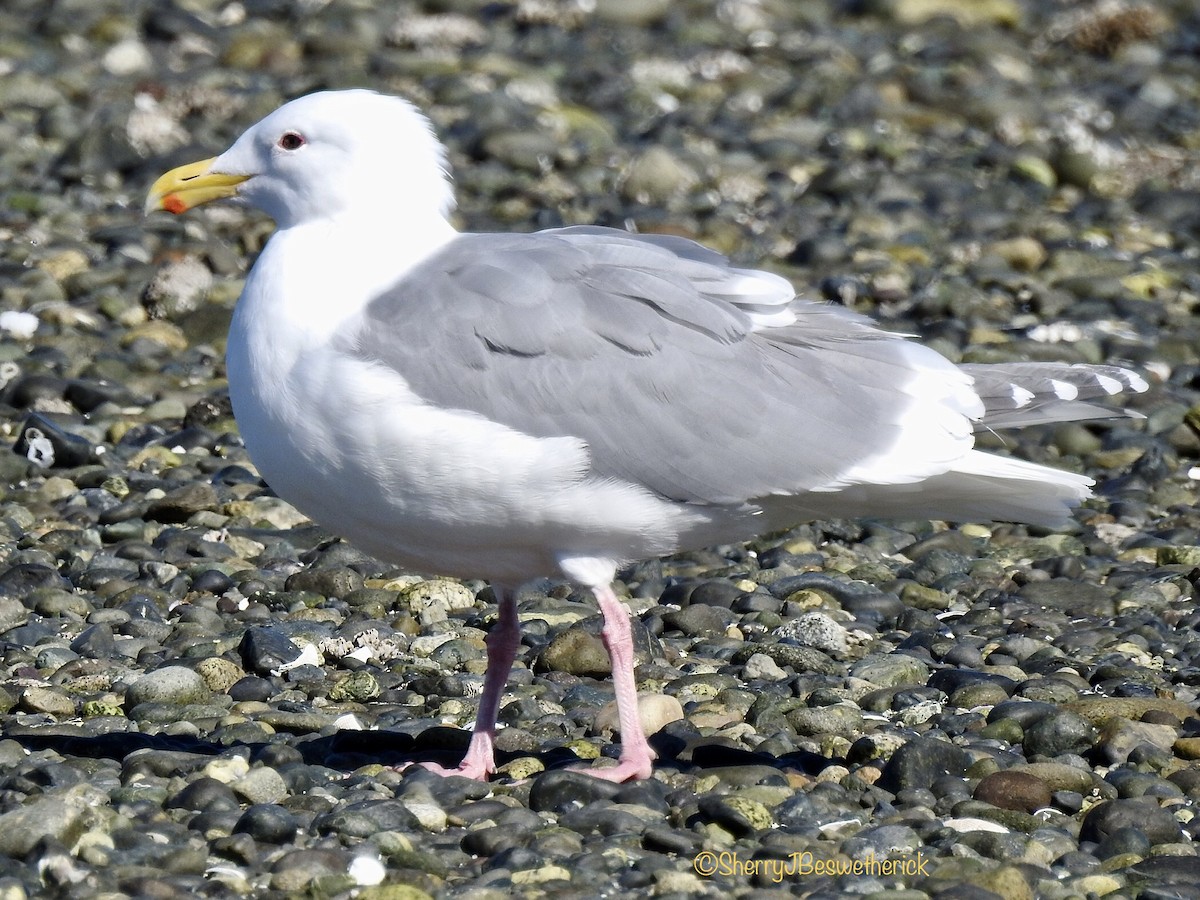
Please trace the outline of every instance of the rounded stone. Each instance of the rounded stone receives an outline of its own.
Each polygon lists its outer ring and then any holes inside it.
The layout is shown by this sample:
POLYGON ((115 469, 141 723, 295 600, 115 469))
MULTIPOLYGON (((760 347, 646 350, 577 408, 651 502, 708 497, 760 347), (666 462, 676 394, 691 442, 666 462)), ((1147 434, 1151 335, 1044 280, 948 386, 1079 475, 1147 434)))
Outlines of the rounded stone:
POLYGON ((848 632, 846 627, 824 612, 811 611, 802 614, 797 618, 787 622, 775 629, 775 636, 782 640, 789 640, 799 644, 837 655, 845 652, 848 648, 848 632))
POLYGON ((1133 855, 1144 857, 1149 854, 1153 845, 1149 837, 1141 828, 1130 826, 1122 826, 1114 829, 1104 837, 1094 851, 1097 858, 1105 860, 1118 856, 1133 855))
POLYGON ((1080 834, 1081 839, 1102 842, 1122 829, 1129 828, 1141 833, 1153 845, 1176 842, 1182 839, 1182 829, 1172 813, 1152 801, 1140 799, 1116 799, 1100 803, 1090 809, 1084 817, 1080 834))
POLYGON ((620 787, 587 774, 568 770, 552 770, 535 777, 530 788, 529 807, 536 812, 552 812, 561 813, 600 800, 611 800, 619 791, 620 787))
POLYGON ((20 707, 30 713, 42 713, 59 718, 75 716, 76 708, 74 700, 59 688, 32 685, 23 691, 20 698, 20 707))
POLYGON ((365 702, 379 696, 382 690, 378 680, 372 673, 362 670, 351 674, 337 682, 330 691, 329 695, 330 699, 336 702, 350 701, 355 702, 365 702))
POLYGON ((446 620, 450 612, 468 609, 475 605, 475 594, 463 584, 445 579, 434 579, 413 584, 402 589, 399 595, 400 608, 408 611, 424 625, 446 620))
POLYGON ((572 675, 602 678, 611 675, 611 665, 608 654, 601 638, 579 626, 572 626, 561 633, 549 644, 539 657, 540 664, 548 670, 572 675))
POLYGON ((234 833, 245 833, 259 841, 274 844, 285 844, 295 836, 299 826, 296 816, 283 807, 272 803, 256 803, 247 808, 233 827, 234 833))
POLYGON ((736 796, 719 796, 708 795, 700 798, 699 807, 700 814, 710 820, 717 823, 730 832, 740 837, 747 837, 772 828, 774 823, 769 809, 763 804, 748 798, 736 796))
MULTIPOLYGON (((644 732, 648 735, 656 734, 670 723, 684 719, 684 711, 678 699, 667 694, 649 693, 638 693, 638 714, 644 732)), ((620 734, 620 725, 616 702, 612 701, 604 706, 597 714, 593 727, 594 732, 602 734, 610 731, 615 734, 620 734)))
POLYGON ((1034 722, 1024 730, 1024 745, 1027 756, 1038 755, 1053 758, 1066 754, 1079 754, 1089 751, 1097 739, 1097 731, 1088 720, 1076 713, 1065 710, 1055 710, 1034 722))
POLYGON ((853 705, 843 704, 815 707, 802 707, 789 712, 786 718, 798 734, 807 736, 836 735, 845 738, 852 738, 861 733, 864 722, 862 711, 853 705))
POLYGON ((202 676, 193 669, 181 666, 166 666, 147 673, 130 684, 126 691, 126 703, 129 708, 144 703, 152 703, 180 705, 203 702, 211 698, 212 692, 202 676))
POLYGON ((964 776, 971 762, 969 754, 965 750, 946 741, 933 738, 919 737, 898 748, 887 762, 877 785, 895 794, 905 789, 926 787, 936 779, 945 775, 964 776))
POLYGON ((230 786, 237 794, 253 804, 262 804, 277 803, 285 799, 289 793, 288 787, 282 776, 275 769, 265 766, 256 766, 241 777, 232 782, 230 786))
POLYGON ((1050 806, 1052 801, 1051 790, 1044 781, 1032 775, 1017 771, 1004 770, 992 773, 981 779, 973 793, 974 798, 1000 808, 1030 812, 1050 806))
POLYGON ((215 693, 226 693, 239 681, 245 677, 245 672, 236 664, 229 660, 219 657, 211 657, 197 662, 195 669, 210 690, 215 693))

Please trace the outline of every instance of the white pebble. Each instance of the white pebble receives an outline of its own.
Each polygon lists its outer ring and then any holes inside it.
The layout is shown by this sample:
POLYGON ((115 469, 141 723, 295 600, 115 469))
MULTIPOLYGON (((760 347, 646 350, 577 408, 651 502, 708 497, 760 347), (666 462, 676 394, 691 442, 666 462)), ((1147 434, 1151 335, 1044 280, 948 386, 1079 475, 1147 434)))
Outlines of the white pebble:
POLYGON ((135 39, 127 39, 119 42, 113 46, 104 54, 102 62, 105 69, 111 74, 119 76, 127 76, 147 71, 151 68, 153 61, 151 54, 145 45, 135 39))
POLYGON ((979 818, 961 817, 963 818, 949 818, 943 821, 942 825, 954 831, 961 833, 979 832, 1008 833, 1009 829, 998 823, 979 818))
POLYGON ((29 339, 35 334, 39 321, 37 316, 28 312, 9 310, 0 313, 0 330, 8 333, 19 339, 29 339))
POLYGON ((349 873, 358 886, 369 886, 381 884, 386 876, 386 869, 381 860, 374 856, 361 855, 355 857, 349 867, 349 873))
POLYGON ((787 672, 783 669, 770 657, 765 654, 755 653, 748 658, 743 669, 743 677, 747 680, 757 680, 778 681, 788 678, 787 672))

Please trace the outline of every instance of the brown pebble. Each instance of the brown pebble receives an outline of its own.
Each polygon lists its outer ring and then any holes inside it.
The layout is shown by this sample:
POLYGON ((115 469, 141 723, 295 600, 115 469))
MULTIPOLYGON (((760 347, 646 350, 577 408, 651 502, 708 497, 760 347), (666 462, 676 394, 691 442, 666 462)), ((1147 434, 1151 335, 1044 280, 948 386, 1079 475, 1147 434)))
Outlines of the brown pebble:
POLYGON ((1174 743, 1173 748, 1176 755, 1181 758, 1187 760, 1195 760, 1200 759, 1200 738, 1194 737, 1180 737, 1174 743))
POLYGON ((1166 725, 1175 728, 1180 728, 1182 723, 1178 716, 1166 710, 1150 709, 1141 716, 1140 721, 1147 724, 1166 725))
POLYGON ((992 773, 980 780, 973 794, 975 799, 992 805, 999 808, 1032 813, 1051 804, 1051 790, 1041 779, 1026 773, 1005 770, 992 773))

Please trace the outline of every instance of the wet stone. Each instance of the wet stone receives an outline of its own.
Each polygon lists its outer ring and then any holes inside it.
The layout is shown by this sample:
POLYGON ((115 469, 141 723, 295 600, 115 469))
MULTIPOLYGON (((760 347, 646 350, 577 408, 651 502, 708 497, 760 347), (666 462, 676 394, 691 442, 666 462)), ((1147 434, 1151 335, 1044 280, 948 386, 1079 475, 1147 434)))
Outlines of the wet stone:
POLYGON ((239 650, 244 668, 248 671, 261 675, 266 675, 284 668, 300 659, 302 650, 280 630, 273 627, 256 626, 247 629, 239 646, 239 650))
POLYGON ((843 844, 844 852, 856 859, 868 858, 885 859, 910 856, 920 847, 922 842, 913 828, 902 825, 881 825, 861 830, 843 844))
POLYGON ((61 795, 37 799, 0 815, 0 851, 9 857, 20 858, 26 855, 41 841, 50 838, 68 846, 83 830, 83 817, 86 806, 83 792, 69 792, 61 795))
POLYGON ((773 822, 770 812, 763 804, 741 797, 706 796, 699 799, 698 809, 701 816, 720 825, 731 833, 739 837, 751 836, 772 827, 773 822))
POLYGON ((344 839, 367 837, 379 831, 410 831, 420 829, 419 820, 400 802, 389 800, 352 802, 338 810, 318 816, 312 826, 321 833, 334 834, 344 839))
MULTIPOLYGON (((757 652, 767 656, 780 666, 789 666, 796 672, 808 672, 823 675, 835 675, 844 671, 843 666, 824 653, 813 648, 793 645, 785 643, 767 643, 758 645, 757 652)), ((734 663, 745 663, 754 653, 756 647, 745 647, 735 652, 730 660, 734 663)))
POLYGON ((680 610, 668 612, 663 615, 663 622, 669 628, 675 629, 687 635, 693 636, 723 633, 730 621, 730 616, 721 614, 720 607, 698 604, 692 604, 680 610))
POLYGON ((897 749, 888 761, 878 782, 879 786, 894 793, 910 788, 926 786, 939 777, 946 775, 964 776, 970 763, 970 756, 963 750, 950 743, 932 738, 916 738, 897 749))
POLYGON ((115 637, 112 629, 109 625, 98 624, 85 629, 80 635, 71 642, 71 650, 83 656, 94 659, 104 659, 116 655, 117 651, 115 637))
POLYGON ((1178 841, 1181 836, 1180 826, 1173 815, 1153 801, 1136 799, 1116 799, 1097 804, 1084 816, 1080 839, 1101 842, 1123 829, 1133 829, 1143 835, 1153 845, 1178 841))
POLYGON ((0 574, 0 594, 15 597, 26 597, 38 588, 61 588, 69 584, 51 567, 34 563, 20 563, 8 568, 0 574))
POLYGON ((1082 716, 1066 710, 1057 710, 1042 717, 1025 729, 1025 745, 1026 753, 1031 756, 1036 755, 1053 759, 1064 754, 1087 752, 1093 745, 1097 737, 1096 729, 1082 716))
POLYGON ((906 656, 868 656, 851 667, 850 674, 854 677, 881 687, 888 687, 911 684, 922 684, 929 678, 929 668, 919 660, 906 656))
POLYGON ((235 793, 224 783, 211 777, 202 777, 193 781, 167 801, 167 808, 176 808, 200 811, 229 810, 241 809, 235 793))
POLYGON ((1152 846, 1152 842, 1145 832, 1140 828, 1131 826, 1122 826, 1114 829, 1104 836, 1094 852, 1097 858, 1104 860, 1128 854, 1144 857, 1150 853, 1152 846))
POLYGON ((535 779, 530 791, 530 808, 536 811, 547 811, 562 812, 587 805, 598 800, 610 800, 618 791, 619 787, 582 773, 560 770, 548 772, 535 779))
POLYGON ((183 523, 197 513, 215 508, 219 502, 216 490, 210 485, 203 483, 192 483, 173 489, 160 499, 153 501, 145 512, 146 518, 165 523, 183 523))
POLYGON ((837 705, 812 708, 803 708, 794 710, 787 714, 787 721, 800 735, 819 735, 832 734, 847 738, 855 736, 861 732, 863 724, 863 717, 860 709, 847 705, 837 705))
POLYGON ((293 850, 280 857, 273 865, 270 885, 272 889, 288 894, 296 894, 305 891, 309 886, 323 877, 342 875, 347 872, 350 860, 345 852, 339 850, 307 848, 302 850, 293 850))

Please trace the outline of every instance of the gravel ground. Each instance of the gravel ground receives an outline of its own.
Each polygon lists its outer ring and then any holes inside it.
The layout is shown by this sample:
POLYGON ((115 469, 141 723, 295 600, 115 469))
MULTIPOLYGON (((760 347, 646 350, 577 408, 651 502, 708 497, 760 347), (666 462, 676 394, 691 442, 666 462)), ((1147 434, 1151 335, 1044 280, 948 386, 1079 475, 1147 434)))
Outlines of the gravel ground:
POLYGON ((1196 712, 1200 673, 1200 436, 1200 16, 1191 0, 1077 3, 1030 0, 434 0, 425 4, 306 0, 5 0, 0 18, 0 431, 17 452, 0 454, 0 897, 281 897, 804 896, 1200 898, 1200 720, 1196 712), (955 360, 1122 360, 1147 373, 1155 387, 1129 402, 1146 417, 981 438, 980 444, 1096 476, 1099 493, 1064 531, 926 522, 819 522, 754 542, 639 565, 622 574, 636 619, 640 680, 661 761, 652 781, 615 787, 566 770, 568 762, 613 755, 615 726, 594 604, 559 583, 534 584, 521 595, 524 643, 502 714, 501 774, 490 786, 387 768, 412 759, 452 760, 465 745, 495 606, 488 587, 396 572, 311 525, 266 490, 240 445, 224 391, 222 350, 230 309, 271 223, 244 211, 212 208, 180 220, 139 215, 144 190, 165 167, 219 151, 264 112, 309 89, 355 85, 403 93, 428 109, 451 148, 464 228, 516 230, 590 222, 685 234, 925 339, 955 360))

